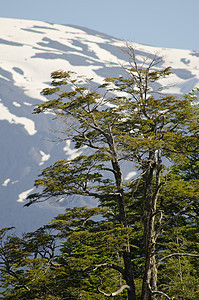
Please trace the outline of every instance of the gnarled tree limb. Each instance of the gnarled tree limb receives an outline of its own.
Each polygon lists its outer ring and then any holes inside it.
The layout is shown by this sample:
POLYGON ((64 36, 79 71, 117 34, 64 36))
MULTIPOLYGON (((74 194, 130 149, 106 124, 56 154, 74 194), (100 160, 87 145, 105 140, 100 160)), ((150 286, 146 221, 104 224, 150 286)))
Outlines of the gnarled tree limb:
POLYGON ((171 298, 166 294, 164 292, 160 291, 151 291, 152 294, 158 294, 163 295, 166 299, 173 300, 174 298, 173 297, 171 298))
POLYGON ((173 256, 188 256, 195 257, 199 257, 199 254, 184 253, 174 253, 170 254, 160 259, 157 264, 157 268, 164 260, 173 256))
POLYGON ((103 264, 98 264, 93 266, 87 267, 89 268, 84 269, 84 273, 85 272, 98 269, 98 268, 107 267, 115 270, 119 272, 123 275, 124 275, 124 269, 120 267, 117 265, 110 263, 101 263, 103 264))
POLYGON ((98 286, 98 291, 104 295, 108 297, 111 297, 116 296, 121 293, 122 293, 124 289, 129 289, 131 288, 127 285, 122 285, 118 290, 110 294, 108 294, 100 290, 98 286))
POLYGON ((164 228, 169 224, 176 219, 185 211, 187 211, 185 210, 195 202, 193 201, 191 201, 187 206, 182 208, 177 214, 170 218, 156 230, 155 239, 154 237, 155 241, 159 235, 164 228))

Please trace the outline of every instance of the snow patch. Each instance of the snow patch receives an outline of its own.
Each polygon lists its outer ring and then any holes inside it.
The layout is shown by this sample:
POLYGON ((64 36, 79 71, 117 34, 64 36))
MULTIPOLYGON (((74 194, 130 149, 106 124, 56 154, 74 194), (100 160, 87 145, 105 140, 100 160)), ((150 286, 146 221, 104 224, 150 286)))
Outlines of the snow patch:
POLYGON ((18 198, 17 202, 21 202, 21 203, 25 201, 29 193, 30 193, 35 189, 33 188, 30 189, 19 194, 19 198, 18 198))
POLYGON ((10 181, 10 178, 6 179, 2 185, 3 186, 5 186, 6 187, 10 181))
POLYGON ((128 180, 135 176, 137 173, 134 171, 130 172, 129 172, 124 179, 124 180, 128 180))
POLYGON ((44 162, 48 160, 50 158, 50 154, 46 154, 42 151, 40 151, 40 153, 42 157, 41 162, 39 164, 40 166, 44 164, 44 162))
POLYGON ((68 154, 68 159, 73 159, 80 155, 80 154, 83 152, 78 149, 71 149, 71 142, 72 141, 68 140, 66 141, 66 145, 63 149, 66 153, 67 156, 68 154))
MULTIPOLYGON (((25 129, 28 133, 29 135, 33 135, 38 132, 35 129, 35 123, 31 120, 27 118, 23 117, 18 117, 10 112, 7 107, 6 107, 2 104, 4 103, 0 103, 0 120, 5 120, 12 124, 19 124, 23 125, 25 129)), ((1 99, 0 101, 1 102, 1 99)))
POLYGON ((24 105, 28 106, 32 106, 32 104, 27 102, 23 102, 24 105))
MULTIPOLYGON (((112 54, 108 51, 102 48, 98 45, 92 42, 86 42, 87 46, 88 44, 89 49, 91 52, 93 51, 99 59, 100 60, 104 60, 105 63, 111 63, 109 64, 113 65, 119 66, 118 58, 112 54)), ((121 61, 121 63, 124 63, 124 61, 121 61)))
POLYGON ((16 180, 11 183, 13 184, 20 182, 18 181, 20 180, 16 180))
POLYGON ((13 104, 13 105, 17 107, 21 107, 21 104, 18 103, 14 101, 13 104))
POLYGON ((0 79, 1 78, 9 82, 10 80, 4 76, 0 75, 0 79))

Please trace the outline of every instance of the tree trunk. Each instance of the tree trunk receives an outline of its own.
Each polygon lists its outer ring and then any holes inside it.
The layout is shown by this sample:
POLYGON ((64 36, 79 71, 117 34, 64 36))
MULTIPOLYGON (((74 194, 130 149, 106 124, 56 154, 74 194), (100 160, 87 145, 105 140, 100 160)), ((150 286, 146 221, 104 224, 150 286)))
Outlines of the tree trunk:
MULTIPOLYGON (((143 281, 142 290, 142 300, 155 300, 156 298, 156 294, 152 295, 151 291, 156 291, 157 289, 157 270, 155 256, 155 242, 153 237, 149 237, 151 238, 149 239, 146 251, 145 266, 143 281)), ((154 229, 151 229, 151 234, 154 233, 154 229)))
MULTIPOLYGON (((108 141, 109 143, 110 149, 112 153, 112 165, 114 172, 115 180, 117 188, 119 195, 117 199, 119 212, 119 220, 120 224, 124 227, 128 227, 126 215, 126 214, 123 191, 123 175, 118 161, 116 148, 113 137, 111 133, 111 128, 110 131, 110 136, 108 141)), ((124 267, 124 278, 127 284, 130 288, 129 290, 128 288, 128 300, 136 300, 136 294, 134 280, 130 248, 127 240, 127 244, 128 245, 124 246, 122 257, 123 255, 124 267)))
POLYGON ((124 273, 124 278, 127 284, 130 288, 128 291, 128 300, 136 300, 136 294, 134 280, 133 272, 132 268, 131 255, 130 250, 128 250, 123 252, 123 257, 125 270, 124 273))
POLYGON ((143 234, 147 234, 147 241, 145 257, 145 265, 143 281, 142 290, 142 300, 155 300, 156 296, 151 294, 151 291, 156 291, 157 289, 157 272, 155 256, 155 243, 154 236, 155 232, 154 225, 154 218, 149 215, 148 218, 148 232, 143 234))
POLYGON ((157 202, 160 186, 161 161, 160 151, 158 155, 158 160, 156 163, 155 155, 155 151, 152 151, 149 155, 149 161, 152 162, 148 167, 148 172, 146 172, 144 180, 144 189, 145 193, 144 198, 145 198, 144 209, 144 235, 145 257, 145 266, 143 279, 142 290, 142 300, 156 300, 156 294, 152 295, 152 291, 157 291, 157 270, 155 256, 156 243, 155 238, 155 217, 157 202), (157 168, 156 177, 156 181, 155 188, 152 188, 153 178, 155 168, 157 168))

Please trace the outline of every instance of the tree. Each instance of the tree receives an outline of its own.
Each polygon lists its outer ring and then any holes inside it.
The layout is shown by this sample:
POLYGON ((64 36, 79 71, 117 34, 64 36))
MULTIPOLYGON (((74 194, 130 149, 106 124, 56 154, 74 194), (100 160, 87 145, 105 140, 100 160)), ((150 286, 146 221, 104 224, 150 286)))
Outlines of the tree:
POLYGON ((17 299, 21 300, 32 299, 72 299, 76 300, 79 299, 79 293, 78 286, 72 285, 71 287, 70 273, 68 269, 66 269, 60 265, 56 265, 56 269, 52 267, 53 262, 55 263, 56 256, 55 252, 56 244, 55 246, 56 237, 48 229, 40 228, 36 232, 26 234, 21 238, 17 237, 9 232, 14 228, 4 228, 0 230, 0 276, 1 280, 0 284, 1 290, 0 295, 5 299, 17 299), (64 281, 63 283, 62 277, 64 277, 64 281))
MULTIPOLYGON (((86 79, 70 72, 58 71, 52 73, 52 88, 43 89, 43 94, 49 97, 49 100, 36 106, 35 113, 41 113, 47 111, 53 112, 58 119, 63 121, 66 138, 74 142, 76 148, 81 149, 82 154, 71 160, 62 160, 43 170, 39 180, 35 180, 35 186, 40 187, 41 191, 30 196, 27 205, 52 198, 57 199, 74 195, 79 195, 96 198, 100 207, 108 208, 109 214, 107 221, 111 218, 113 228, 118 227, 125 232, 119 252, 123 260, 122 267, 114 264, 106 263, 102 266, 120 273, 124 282, 118 293, 127 291, 128 299, 136 299, 135 281, 134 277, 136 266, 136 255, 143 257, 143 250, 133 250, 136 244, 144 248, 144 267, 142 272, 142 292, 141 299, 146 300, 163 296, 169 298, 166 293, 158 289, 157 270, 158 263, 156 258, 162 255, 161 262, 163 262, 163 253, 166 247, 160 247, 156 241, 163 239, 165 232, 181 218, 186 224, 186 214, 194 216, 198 199, 198 179, 187 180, 183 175, 183 166, 190 166, 198 150, 198 109, 197 98, 194 94, 186 96, 182 99, 177 99, 173 96, 160 94, 161 90, 155 90, 156 82, 163 79, 171 73, 171 68, 159 70, 158 65, 161 59, 155 55, 150 62, 146 58, 140 66, 136 60, 134 48, 128 47, 127 51, 129 56, 130 67, 125 68, 126 77, 112 78, 107 78, 103 84, 93 88, 92 79, 86 79), (125 180, 123 174, 126 163, 130 169, 137 172, 136 178, 125 180), (135 228, 139 228, 140 235, 136 237, 135 228), (90 150, 89 154, 85 153, 85 148, 90 150), (130 229, 134 234, 127 233, 130 229)), ((93 261, 93 268, 98 269, 103 267, 93 261)))

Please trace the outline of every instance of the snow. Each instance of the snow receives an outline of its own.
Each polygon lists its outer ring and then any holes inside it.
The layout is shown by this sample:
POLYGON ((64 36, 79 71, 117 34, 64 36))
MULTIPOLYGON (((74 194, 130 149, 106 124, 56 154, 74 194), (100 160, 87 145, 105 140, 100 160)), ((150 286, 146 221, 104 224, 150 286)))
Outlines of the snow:
MULTIPOLYGON (((23 125, 25 129, 28 133, 30 135, 34 135, 37 131, 35 129, 35 125, 33 121, 27 118, 23 117, 18 117, 10 112, 6 106, 5 107, 3 103, 0 103, 0 120, 5 120, 12 124, 19 124, 23 125)), ((2 101, 0 98, 0 102, 2 101)))
MULTIPOLYGON (((39 99, 44 101, 46 99, 39 93, 46 85, 49 80, 49 76, 52 71, 60 69, 69 70, 91 77, 98 83, 102 83, 104 78, 95 72, 101 69, 100 64, 104 64, 111 66, 120 66, 126 63, 126 62, 118 58, 112 53, 103 48, 102 45, 105 44, 120 48, 124 47, 124 43, 115 39, 110 39, 105 36, 87 34, 83 29, 73 28, 69 26, 53 24, 37 21, 10 19, 0 18, 0 37, 7 42, 2 43, 0 48, 1 66, 4 70, 11 72, 16 86, 22 88, 27 96, 39 99), (76 55, 84 57, 85 61, 95 63, 84 66, 82 65, 73 65, 61 56, 67 53, 69 55, 76 55), (59 56, 55 59, 43 59, 38 56, 42 54, 49 55, 53 53, 59 56), (83 47, 87 49, 84 54, 83 47), (80 43, 76 45, 74 41, 80 43)), ((163 57, 165 67, 170 65, 174 68, 186 69, 190 70, 193 76, 199 77, 198 57, 192 55, 191 51, 187 50, 172 49, 160 48, 132 43, 131 45, 137 50, 147 53, 157 54, 163 57)), ((179 83, 179 77, 175 76, 168 82, 173 86, 179 83)), ((180 89, 176 88, 174 93, 180 93, 180 89)), ((143 59, 138 54, 138 59, 143 59)))
POLYGON ((66 152, 66 156, 67 155, 69 160, 72 159, 76 158, 78 156, 83 152, 78 149, 71 149, 71 142, 72 141, 68 140, 66 142, 66 146, 62 149, 66 152))
POLYGON ((124 180, 128 180, 135 176, 137 173, 134 171, 132 171, 128 173, 124 179, 124 180))
POLYGON ((21 107, 21 103, 20 105, 19 103, 15 101, 14 100, 13 105, 17 107, 21 107))
POLYGON ((32 104, 27 102, 23 102, 24 105, 28 106, 32 106, 32 104))
POLYGON ((9 82, 9 79, 4 76, 0 75, 0 79, 1 78, 9 82))
POLYGON ((20 180, 16 180, 11 183, 13 184, 20 182, 18 181, 20 180))
POLYGON ((41 162, 39 164, 40 166, 44 164, 46 160, 47 161, 50 157, 50 154, 46 154, 42 151, 40 149, 40 153, 42 157, 41 160, 41 162))
MULTIPOLYGON (((99 60, 101 60, 102 57, 105 61, 105 63, 111 63, 111 65, 114 65, 119 66, 119 63, 117 57, 113 55, 108 51, 102 48, 98 45, 96 43, 92 43, 88 41, 87 44, 91 52, 92 50, 95 53, 99 60)), ((121 64, 125 62, 126 61, 120 60, 121 64)))
POLYGON ((2 185, 3 186, 5 186, 6 187, 10 181, 12 179, 9 178, 7 179, 6 179, 2 185))
POLYGON ((35 188, 32 188, 23 192, 18 195, 19 198, 18 198, 17 202, 20 202, 21 203, 25 201, 27 197, 34 189, 35 188))
POLYGON ((49 76, 52 71, 60 69, 69 70, 94 78, 95 82, 102 83, 103 81, 103 77, 98 75, 95 71, 99 70, 101 67, 94 64, 87 66, 73 65, 63 58, 51 59, 49 64, 49 59, 38 58, 37 55, 55 53, 58 55, 62 55, 66 53, 63 47, 68 47, 72 50, 67 51, 67 55, 76 54, 85 58, 89 62, 93 61, 99 65, 103 64, 119 65, 118 58, 98 45, 101 43, 107 43, 112 44, 108 38, 97 36, 89 35, 83 30, 62 25, 52 25, 44 22, 24 20, 10 19, 0 18, 0 37, 7 42, 1 43, 0 49, 1 67, 12 74, 15 85, 23 89, 25 94, 30 97, 36 98, 45 101, 44 97, 40 95, 40 91, 46 87, 46 83, 49 81, 49 76), (91 55, 83 53, 82 48, 86 47, 91 55), (78 41, 82 47, 75 45, 74 41, 78 41), (59 44, 61 48, 57 47, 50 42, 59 44), (46 36, 48 40, 43 40, 46 36), (16 72, 16 70, 20 70, 20 72, 16 72))

